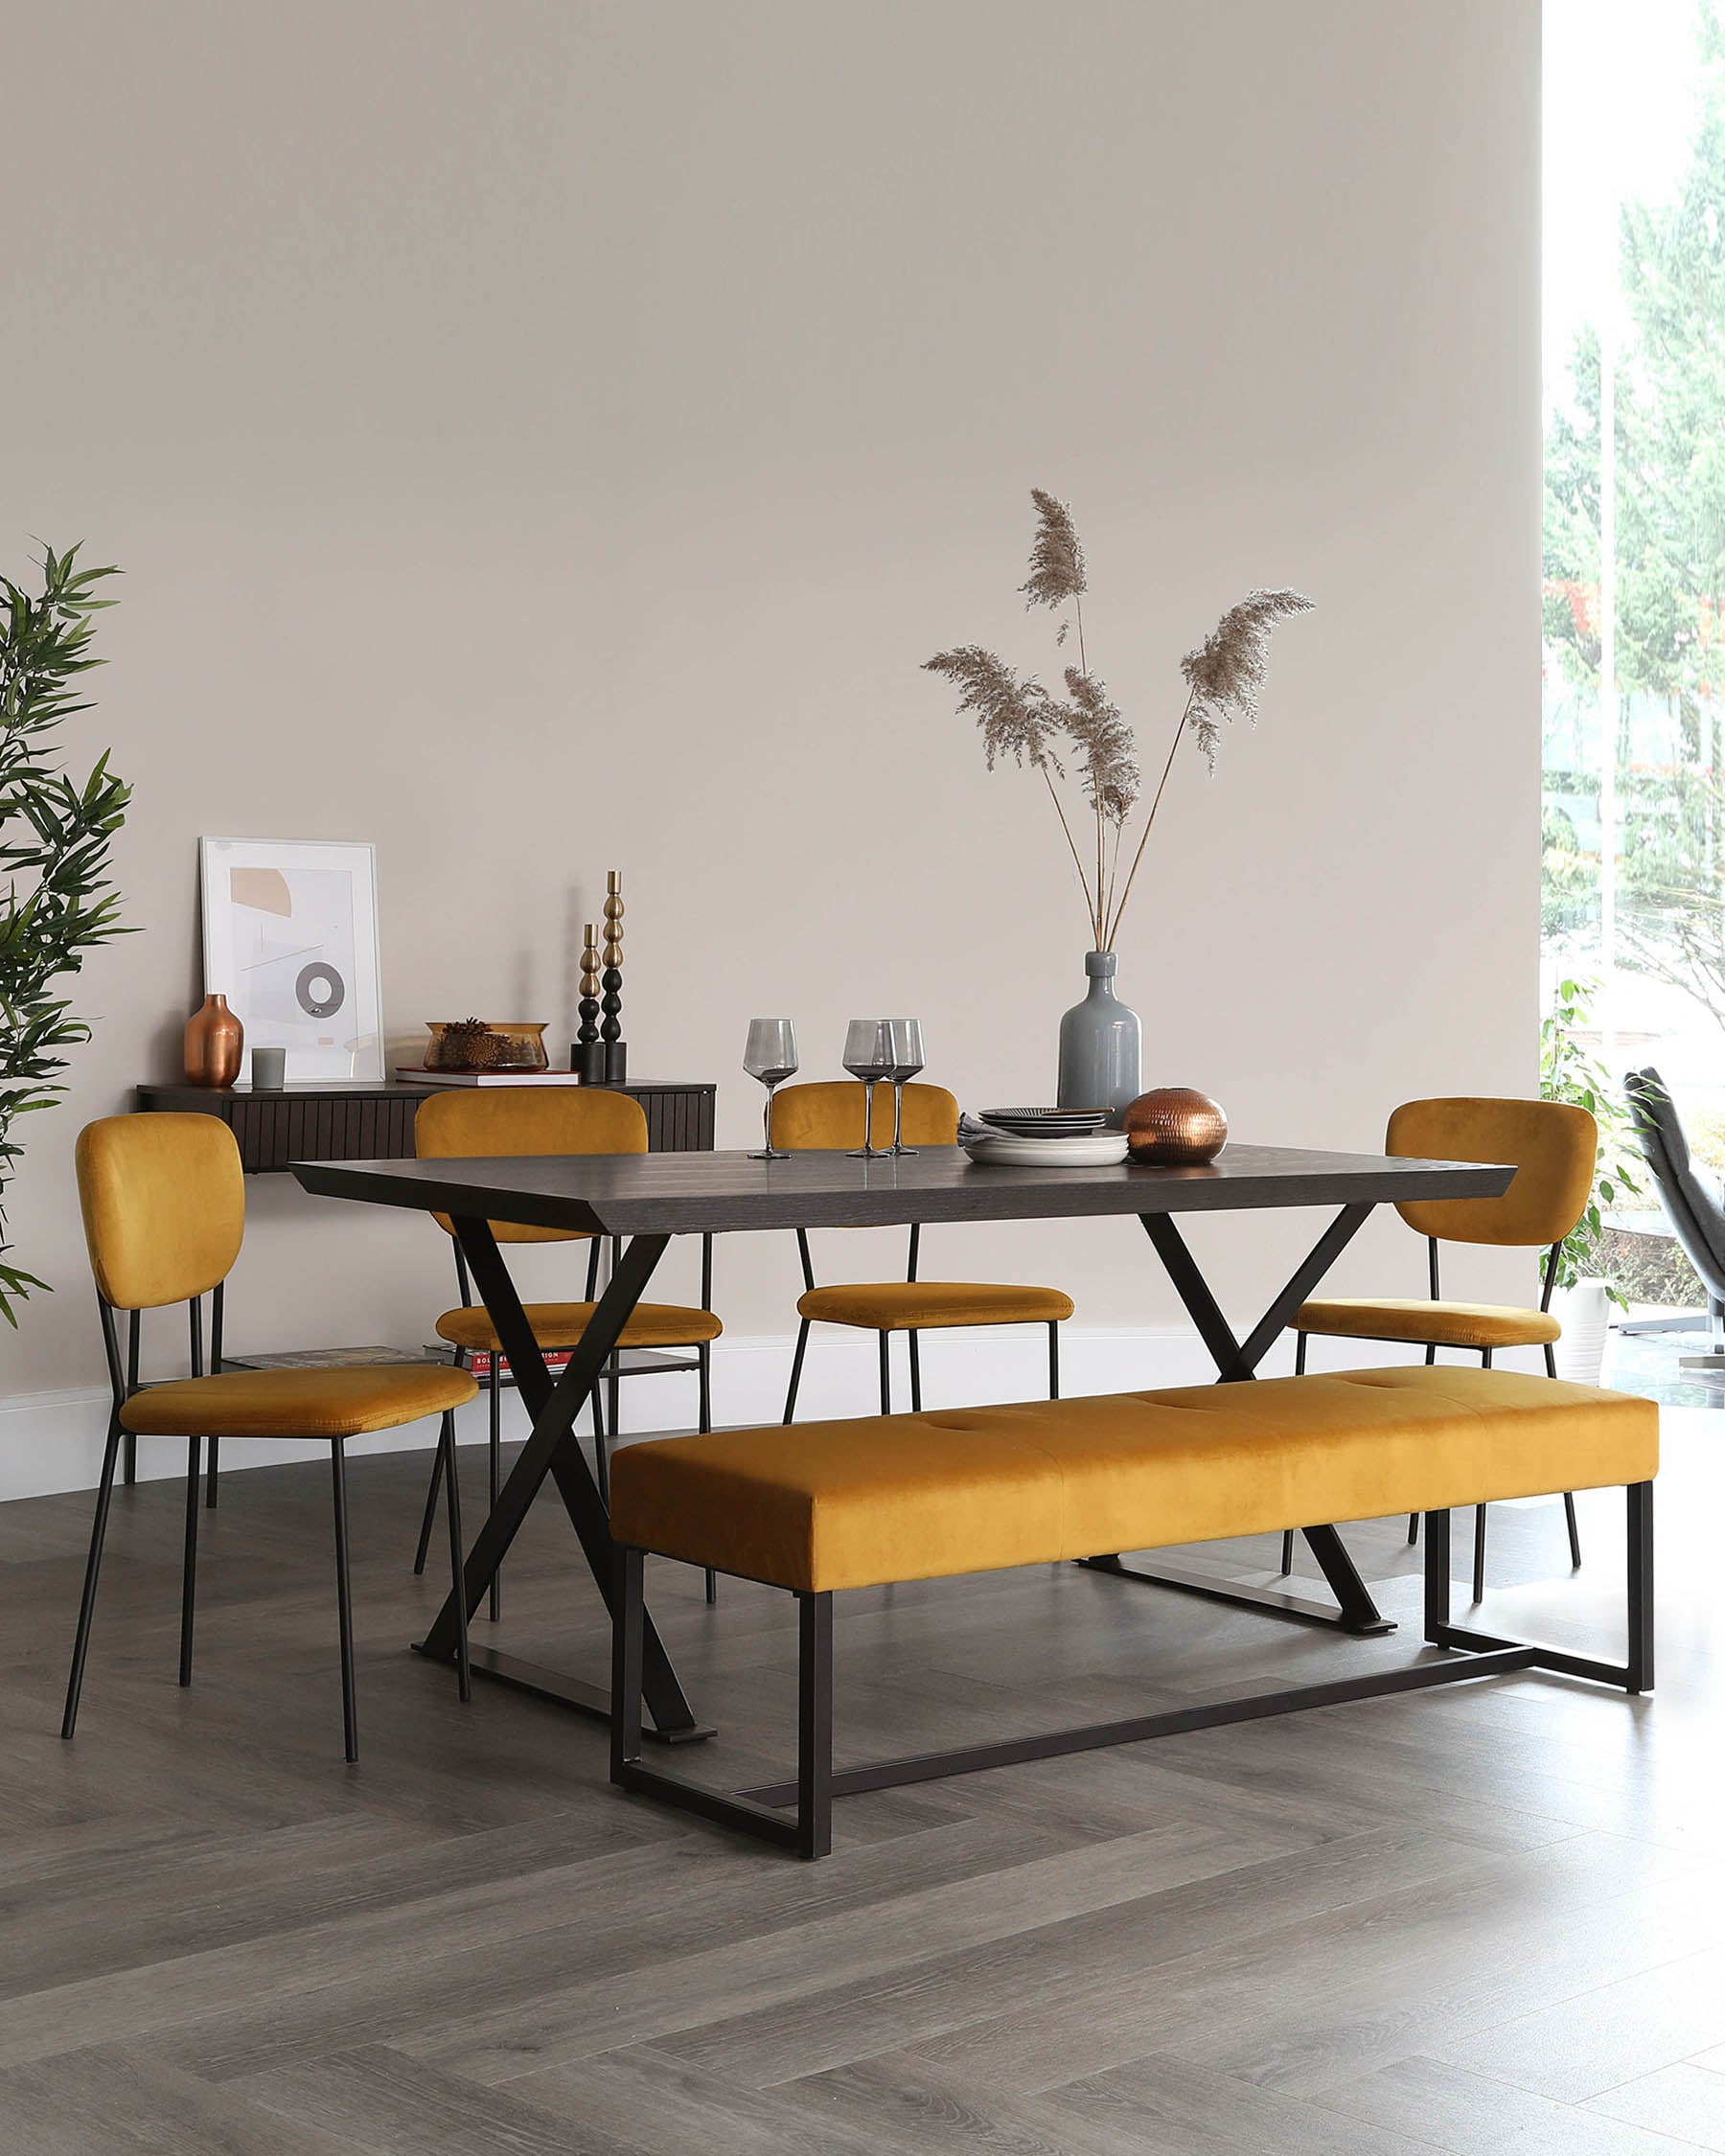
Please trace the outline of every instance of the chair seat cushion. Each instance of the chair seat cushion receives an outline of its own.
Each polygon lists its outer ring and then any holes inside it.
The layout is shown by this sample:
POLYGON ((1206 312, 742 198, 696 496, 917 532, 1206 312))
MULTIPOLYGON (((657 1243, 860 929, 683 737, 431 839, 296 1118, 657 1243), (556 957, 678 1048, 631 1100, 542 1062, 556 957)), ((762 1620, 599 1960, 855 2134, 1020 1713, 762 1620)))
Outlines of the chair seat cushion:
POLYGON ((624 1448, 611 1464, 611 1531, 620 1542, 797 1591, 827 1591, 1045 1562, 1651 1479, 1657 1468, 1658 1411, 1651 1401, 1517 1372, 1435 1365, 693 1435, 624 1448))
POLYGON ((1482 1350, 1555 1342, 1562 1335, 1557 1318, 1537 1309, 1412 1298, 1322 1298, 1304 1303, 1294 1321, 1296 1330, 1318 1334, 1482 1350))
POLYGON ((1071 1298, 1058 1290, 1029 1286, 920 1281, 818 1287, 804 1293, 797 1305, 799 1315, 808 1319, 881 1331, 948 1328, 1067 1320, 1074 1312, 1071 1298))
MULTIPOLYGON (((619 1345, 637 1347, 693 1346, 719 1337, 723 1329, 721 1319, 711 1312, 681 1306, 639 1303, 621 1333, 619 1345)), ((597 1307, 593 1302, 526 1304, 523 1311, 541 1349, 565 1349, 577 1346, 597 1307)), ((495 1352, 499 1350, 494 1327, 484 1307, 471 1306, 448 1311, 438 1318, 435 1328, 440 1337, 463 1348, 495 1352)))
POLYGON ((477 1394, 472 1377, 443 1365, 356 1366, 229 1372, 152 1386, 126 1401, 120 1412, 121 1427, 134 1434, 185 1436, 345 1437, 399 1426, 464 1405, 477 1394))

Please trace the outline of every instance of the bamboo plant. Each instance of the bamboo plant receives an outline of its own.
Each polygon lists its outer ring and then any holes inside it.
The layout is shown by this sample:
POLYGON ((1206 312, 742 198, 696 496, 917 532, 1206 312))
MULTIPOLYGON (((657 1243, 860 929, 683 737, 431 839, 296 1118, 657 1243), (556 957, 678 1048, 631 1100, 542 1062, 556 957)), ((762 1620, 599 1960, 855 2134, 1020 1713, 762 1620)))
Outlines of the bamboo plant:
POLYGON ((997 654, 976 644, 954 647, 923 663, 958 686, 958 710, 976 713, 990 770, 1004 755, 1041 774, 1055 809, 1078 874, 1095 951, 1111 952, 1183 741, 1190 736, 1212 772, 1223 727, 1237 718, 1255 724, 1271 631, 1277 621, 1309 609, 1313 602, 1292 589, 1254 589, 1223 617, 1209 637, 1181 661, 1187 692, 1122 883, 1118 868, 1143 786, 1134 732, 1088 660, 1082 599, 1089 587, 1084 552, 1069 506, 1043 489, 1031 490, 1038 519, 1024 594, 1027 605, 1061 612, 1056 647, 1074 634, 1078 663, 1064 667, 1065 698, 1054 696, 1032 675, 1021 678, 997 654), (1089 814, 1079 815, 1082 846, 1058 784, 1068 778, 1059 751, 1064 741, 1076 750, 1079 786, 1089 814))
POLYGON ((18 1116, 51 1107, 63 1092, 64 1050, 90 1038, 90 1022, 75 1015, 59 986, 80 970, 85 953, 124 930, 108 874, 110 842, 123 822, 130 789, 110 772, 105 750, 81 784, 66 775, 57 751, 56 733, 67 719, 90 706, 77 695, 78 677, 103 662, 90 653, 95 612, 113 603, 96 595, 114 568, 79 568, 76 545, 62 555, 45 550, 38 595, 0 576, 0 1316, 16 1328, 18 1303, 48 1284, 12 1262, 6 1237, 5 1194, 22 1153, 15 1127, 18 1116))

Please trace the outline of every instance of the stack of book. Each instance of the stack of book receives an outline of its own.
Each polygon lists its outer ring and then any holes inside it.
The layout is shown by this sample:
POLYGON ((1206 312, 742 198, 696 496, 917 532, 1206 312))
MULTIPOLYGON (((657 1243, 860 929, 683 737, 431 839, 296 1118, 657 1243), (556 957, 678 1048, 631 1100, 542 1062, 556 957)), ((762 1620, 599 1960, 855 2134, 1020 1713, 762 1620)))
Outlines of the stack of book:
POLYGON ((469 1071, 434 1070, 419 1067, 396 1067, 397 1083, 420 1086, 428 1089, 454 1088, 490 1088, 559 1085, 577 1085, 582 1082, 578 1074, 566 1069, 469 1071))
MULTIPOLYGON (((490 1350, 464 1350, 460 1365, 478 1381, 488 1381, 491 1375, 493 1358, 490 1350)), ((572 1350, 543 1350, 543 1362, 549 1374, 555 1378, 566 1367, 571 1358, 572 1350)), ((506 1381, 512 1379, 507 1357, 501 1357, 501 1374, 506 1381)))

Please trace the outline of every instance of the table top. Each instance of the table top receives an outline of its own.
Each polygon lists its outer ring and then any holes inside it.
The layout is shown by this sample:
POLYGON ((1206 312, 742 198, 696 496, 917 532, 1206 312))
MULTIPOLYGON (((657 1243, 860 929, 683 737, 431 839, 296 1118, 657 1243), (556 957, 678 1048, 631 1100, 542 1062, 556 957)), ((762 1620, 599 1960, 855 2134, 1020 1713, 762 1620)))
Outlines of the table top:
POLYGON ((1516 1173, 1511 1165, 1438 1161, 1230 1143, 1217 1160, 1204 1167, 1014 1167, 975 1165, 958 1147, 925 1147, 915 1155, 860 1159, 840 1152, 809 1151, 766 1163, 737 1152, 291 1163, 291 1171, 309 1192, 376 1204, 610 1235, 702 1233, 787 1227, 1199 1212, 1502 1195, 1516 1173))

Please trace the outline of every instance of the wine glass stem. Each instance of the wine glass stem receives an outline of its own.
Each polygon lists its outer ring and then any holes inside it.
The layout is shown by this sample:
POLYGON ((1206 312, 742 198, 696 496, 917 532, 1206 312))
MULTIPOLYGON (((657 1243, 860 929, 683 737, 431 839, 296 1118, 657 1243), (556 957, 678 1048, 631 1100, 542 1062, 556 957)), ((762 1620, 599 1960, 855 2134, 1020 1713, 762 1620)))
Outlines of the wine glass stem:
POLYGON ((776 1081, 767 1085, 764 1112, 764 1141, 766 1153, 770 1156, 773 1150, 772 1126, 774 1093, 776 1089, 776 1081))
POLYGON ((893 1085, 894 1102, 892 1150, 897 1154, 901 1149, 901 1142, 903 1082, 895 1080, 893 1085))
POLYGON ((874 1151, 872 1144, 872 1108, 875 1081, 864 1080, 865 1099, 865 1121, 863 1152, 866 1157, 874 1151))

